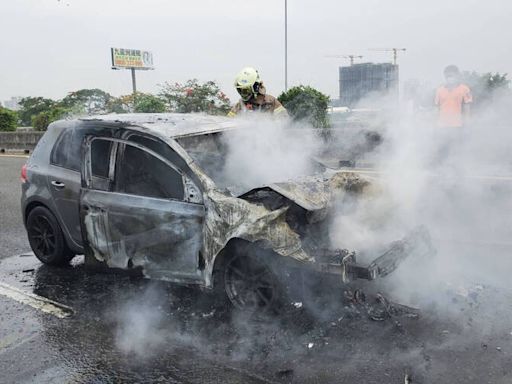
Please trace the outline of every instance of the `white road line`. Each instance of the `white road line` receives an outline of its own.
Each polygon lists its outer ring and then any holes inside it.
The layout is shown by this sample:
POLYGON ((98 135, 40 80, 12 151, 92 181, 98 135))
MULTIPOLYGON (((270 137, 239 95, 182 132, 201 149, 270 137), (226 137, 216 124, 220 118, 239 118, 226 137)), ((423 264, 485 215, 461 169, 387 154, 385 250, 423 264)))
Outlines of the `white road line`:
POLYGON ((27 158, 27 159, 31 156, 27 155, 14 155, 4 154, 0 154, 0 159, 1 157, 16 158, 27 158))
POLYGON ((57 317, 62 319, 70 316, 74 313, 72 308, 62 304, 38 295, 24 291, 4 283, 0 282, 0 295, 7 297, 19 302, 30 306, 43 312, 57 317))

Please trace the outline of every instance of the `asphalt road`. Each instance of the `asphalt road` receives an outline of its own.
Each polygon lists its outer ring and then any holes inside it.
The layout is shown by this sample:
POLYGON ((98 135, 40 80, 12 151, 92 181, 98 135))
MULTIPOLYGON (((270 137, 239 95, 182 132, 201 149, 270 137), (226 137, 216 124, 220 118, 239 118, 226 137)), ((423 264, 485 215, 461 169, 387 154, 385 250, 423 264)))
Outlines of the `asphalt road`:
POLYGON ((30 250, 22 222, 20 207, 20 194, 21 190, 20 183, 21 166, 26 162, 26 157, 13 157, 1 156, 0 159, 0 251, 0 259, 9 256, 26 252, 30 250))
POLYGON ((372 291, 386 287, 368 284, 357 287, 367 290, 367 301, 355 300, 350 294, 355 286, 345 287, 330 281, 311 301, 284 309, 280 315, 250 316, 213 307, 211 298, 199 290, 173 286, 112 273, 99 273, 86 268, 78 256, 69 267, 57 268, 43 265, 29 252, 19 213, 19 171, 24 159, 0 158, 1 237, 0 258, 0 383, 348 383, 407 383, 406 376, 414 383, 512 383, 512 327, 509 294, 484 285, 465 292, 444 289, 443 294, 451 305, 451 312, 443 312, 434 304, 421 309, 419 318, 412 312, 376 304, 372 291))

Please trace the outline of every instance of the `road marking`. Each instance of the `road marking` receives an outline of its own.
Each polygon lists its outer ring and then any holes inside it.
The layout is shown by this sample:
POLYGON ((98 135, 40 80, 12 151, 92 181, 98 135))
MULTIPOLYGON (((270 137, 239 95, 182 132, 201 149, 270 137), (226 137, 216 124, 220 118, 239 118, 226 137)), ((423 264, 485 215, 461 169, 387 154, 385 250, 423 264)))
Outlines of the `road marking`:
POLYGON ((62 319, 71 316, 74 312, 72 308, 52 300, 32 293, 26 292, 4 283, 0 283, 0 295, 10 298, 23 304, 28 305, 43 312, 57 317, 62 319))
POLYGON ((0 154, 0 157, 4 157, 17 158, 28 158, 31 156, 27 155, 14 155, 4 154, 0 154))

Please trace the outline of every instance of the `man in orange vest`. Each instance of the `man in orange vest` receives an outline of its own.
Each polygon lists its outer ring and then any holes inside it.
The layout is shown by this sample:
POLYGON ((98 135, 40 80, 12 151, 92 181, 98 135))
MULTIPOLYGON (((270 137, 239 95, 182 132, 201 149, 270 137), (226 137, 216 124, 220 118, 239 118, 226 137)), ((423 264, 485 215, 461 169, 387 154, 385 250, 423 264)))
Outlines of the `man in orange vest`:
POLYGON ((472 96, 469 87, 461 82, 461 77, 459 69, 454 65, 450 65, 444 69, 445 83, 436 90, 435 103, 439 110, 439 124, 441 127, 454 128, 459 128, 466 124, 468 120, 470 109, 470 104, 472 101, 472 96))

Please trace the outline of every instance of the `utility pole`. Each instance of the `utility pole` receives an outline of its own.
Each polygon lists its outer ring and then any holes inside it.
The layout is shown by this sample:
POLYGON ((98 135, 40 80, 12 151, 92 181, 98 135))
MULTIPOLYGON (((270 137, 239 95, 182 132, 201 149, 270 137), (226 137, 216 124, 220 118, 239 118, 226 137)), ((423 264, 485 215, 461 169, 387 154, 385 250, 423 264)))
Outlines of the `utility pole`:
POLYGON ((351 54, 349 55, 327 55, 324 57, 333 58, 342 58, 349 59, 350 61, 350 66, 354 65, 354 59, 360 59, 364 57, 361 55, 357 55, 351 54))
POLYGON ((288 48, 287 25, 287 0, 284 1, 285 11, 285 60, 285 91, 289 90, 288 89, 288 61, 287 52, 288 48))

